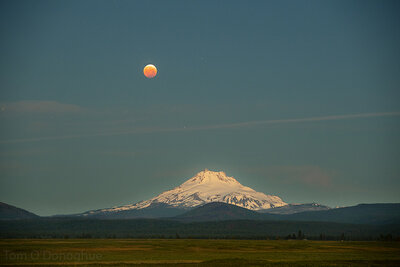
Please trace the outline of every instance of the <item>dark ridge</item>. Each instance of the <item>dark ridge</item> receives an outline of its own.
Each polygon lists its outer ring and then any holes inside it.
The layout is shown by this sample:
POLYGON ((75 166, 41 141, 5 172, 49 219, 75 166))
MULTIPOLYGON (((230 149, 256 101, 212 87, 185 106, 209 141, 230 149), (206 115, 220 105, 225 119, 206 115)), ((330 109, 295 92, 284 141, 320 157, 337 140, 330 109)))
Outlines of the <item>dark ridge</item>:
POLYGON ((285 218, 289 220, 302 221, 317 221, 332 222, 343 223, 366 224, 400 224, 400 203, 383 203, 381 204, 361 204, 354 206, 318 211, 300 212, 302 213, 291 214, 280 218, 285 218))
POLYGON ((212 202, 193 209, 181 215, 175 217, 173 218, 182 221, 210 221, 233 220, 256 220, 263 219, 263 215, 257 212, 244 208, 238 206, 225 203, 221 202, 212 202))
POLYGON ((20 208, 1 202, 0 203, 0 220, 7 220, 24 219, 35 218, 39 218, 39 216, 35 214, 20 208))

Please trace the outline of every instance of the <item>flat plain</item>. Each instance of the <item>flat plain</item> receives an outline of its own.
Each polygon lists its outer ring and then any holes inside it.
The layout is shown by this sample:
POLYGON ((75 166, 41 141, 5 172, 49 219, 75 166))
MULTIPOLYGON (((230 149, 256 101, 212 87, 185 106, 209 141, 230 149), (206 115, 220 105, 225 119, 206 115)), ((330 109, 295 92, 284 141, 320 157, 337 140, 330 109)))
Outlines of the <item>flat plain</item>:
POLYGON ((1 239, 0 244, 0 265, 5 266, 12 265, 25 266, 40 265, 75 266, 109 266, 152 265, 205 266, 400 266, 400 242, 350 241, 318 241, 296 240, 228 240, 194 239, 1 239))

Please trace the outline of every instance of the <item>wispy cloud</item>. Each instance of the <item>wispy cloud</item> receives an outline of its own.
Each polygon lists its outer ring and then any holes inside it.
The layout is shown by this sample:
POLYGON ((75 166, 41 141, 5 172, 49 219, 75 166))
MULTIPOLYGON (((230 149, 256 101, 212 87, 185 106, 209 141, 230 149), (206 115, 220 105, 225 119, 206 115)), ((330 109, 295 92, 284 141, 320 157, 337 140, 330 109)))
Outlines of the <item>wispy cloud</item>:
POLYGON ((57 140, 92 137, 103 136, 113 136, 120 135, 139 134, 172 132, 199 131, 206 130, 229 129, 242 128, 262 125, 300 123, 345 120, 365 118, 382 117, 389 117, 400 116, 400 112, 381 112, 377 113, 365 113, 353 114, 337 115, 314 117, 296 118, 273 120, 266 120, 250 121, 226 124, 205 125, 188 127, 173 127, 169 128, 165 127, 148 127, 127 129, 120 131, 109 131, 84 134, 80 134, 56 136, 50 136, 31 138, 18 139, 0 140, 0 144, 20 143, 27 142, 34 142, 52 140, 57 140))
POLYGON ((70 104, 66 104, 55 101, 45 101, 25 100, 27 101, 22 101, 7 103, 0 103, 0 112, 5 113, 63 113, 75 113, 80 112, 84 110, 83 108, 77 105, 70 104))
POLYGON ((207 129, 233 128, 251 126, 267 124, 280 124, 293 123, 310 122, 327 121, 340 120, 344 120, 362 118, 380 117, 395 116, 400 116, 400 112, 382 112, 378 113, 366 113, 352 114, 340 115, 324 116, 318 117, 296 118, 290 119, 268 120, 250 121, 230 124, 226 124, 210 126, 207 129))

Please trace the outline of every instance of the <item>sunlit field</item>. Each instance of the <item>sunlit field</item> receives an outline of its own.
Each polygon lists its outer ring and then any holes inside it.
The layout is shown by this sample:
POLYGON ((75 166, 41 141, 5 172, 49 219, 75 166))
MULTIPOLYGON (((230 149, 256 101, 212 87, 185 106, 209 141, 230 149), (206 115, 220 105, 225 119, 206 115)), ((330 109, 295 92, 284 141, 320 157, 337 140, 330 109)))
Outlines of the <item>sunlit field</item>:
POLYGON ((125 266, 130 265, 165 265, 194 266, 212 266, 216 265, 225 266, 231 265, 240 266, 373 266, 400 266, 400 242, 353 242, 290 240, 221 240, 165 239, 161 240, 103 239, 49 239, 45 240, 35 239, 0 240, 1 258, 0 265, 78 265, 82 266, 91 265, 125 266))

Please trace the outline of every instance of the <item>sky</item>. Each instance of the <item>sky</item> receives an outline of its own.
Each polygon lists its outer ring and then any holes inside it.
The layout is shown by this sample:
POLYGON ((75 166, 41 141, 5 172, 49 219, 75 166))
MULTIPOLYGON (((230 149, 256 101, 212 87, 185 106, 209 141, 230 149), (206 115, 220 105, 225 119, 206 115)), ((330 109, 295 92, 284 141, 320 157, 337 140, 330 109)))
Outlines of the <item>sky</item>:
POLYGON ((277 195, 289 203, 319 203, 334 207, 367 203, 400 202, 400 92, 400 1, 345 0, 341 1, 225 1, 164 1, 85 0, 55 1, 13 1, 1 0, 0 8, 0 201, 23 208, 40 215, 68 214, 139 202, 179 185, 205 168, 224 172, 257 191, 277 195), (143 74, 143 67, 151 62, 159 69, 156 77, 148 80, 143 74))

